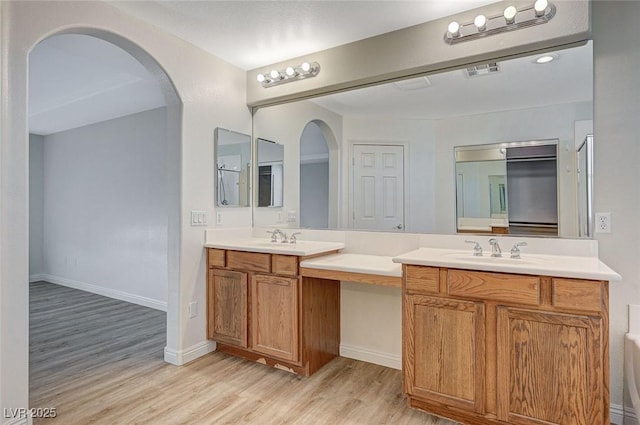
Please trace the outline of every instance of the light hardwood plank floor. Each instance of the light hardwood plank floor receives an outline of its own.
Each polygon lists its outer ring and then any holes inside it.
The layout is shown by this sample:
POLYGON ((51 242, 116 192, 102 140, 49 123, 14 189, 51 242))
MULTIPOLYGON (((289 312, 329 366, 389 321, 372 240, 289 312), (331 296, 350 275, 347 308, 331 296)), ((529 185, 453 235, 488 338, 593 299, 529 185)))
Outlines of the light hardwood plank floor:
POLYGON ((163 362, 163 350, 165 343, 166 316, 163 312, 44 282, 30 284, 30 399, 32 408, 57 408, 57 418, 35 420, 35 424, 94 425, 145 424, 163 425, 192 424, 338 424, 451 425, 455 424, 408 408, 401 392, 401 374, 398 370, 339 357, 307 379, 221 353, 212 353, 180 368, 163 362))

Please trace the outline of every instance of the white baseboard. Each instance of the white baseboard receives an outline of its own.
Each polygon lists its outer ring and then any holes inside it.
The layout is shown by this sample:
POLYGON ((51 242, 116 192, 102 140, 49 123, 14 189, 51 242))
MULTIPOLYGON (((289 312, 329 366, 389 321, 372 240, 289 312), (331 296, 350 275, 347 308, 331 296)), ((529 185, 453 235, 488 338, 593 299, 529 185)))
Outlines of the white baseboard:
POLYGON ((344 344, 340 344, 340 355, 344 357, 380 365, 391 368, 401 370, 402 368, 402 363, 401 356, 387 353, 370 350, 362 347, 352 346, 344 344))
POLYGON ((633 408, 625 406, 611 404, 610 411, 611 423, 617 425, 640 425, 640 422, 633 408))
POLYGON ((165 346, 164 353, 164 358, 165 362, 178 366, 181 366, 207 354, 216 350, 216 341, 204 341, 182 350, 175 350, 165 346))
POLYGON ((48 274, 39 274, 30 276, 29 282, 45 281, 72 288, 77 289, 120 300, 166 312, 167 310, 167 302, 157 300, 117 290, 107 288, 89 283, 77 281, 48 274))
POLYGON ((33 421, 31 417, 27 416, 28 417, 15 418, 7 420, 9 421, 4 422, 5 425, 32 425, 33 421))

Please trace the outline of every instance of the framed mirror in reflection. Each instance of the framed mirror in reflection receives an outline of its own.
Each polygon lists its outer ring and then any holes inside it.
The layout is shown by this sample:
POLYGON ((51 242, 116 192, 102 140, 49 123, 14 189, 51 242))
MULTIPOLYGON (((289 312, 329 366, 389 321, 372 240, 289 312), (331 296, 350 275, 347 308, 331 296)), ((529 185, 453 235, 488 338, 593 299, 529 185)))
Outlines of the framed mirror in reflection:
MULTIPOLYGON (((281 142, 287 155, 284 163, 287 184, 282 195, 284 209, 300 213, 288 223, 275 214, 254 213, 254 225, 259 226, 279 225, 325 227, 304 219, 305 211, 320 211, 304 206, 307 190, 300 166, 304 169, 303 133, 310 122, 320 123, 324 134, 332 134, 332 141, 329 145, 329 177, 337 181, 328 185, 329 213, 328 228, 379 230, 386 217, 395 217, 393 225, 385 230, 418 233, 450 233, 477 230, 458 226, 476 206, 470 200, 481 193, 469 170, 456 170, 456 147, 503 144, 515 141, 552 141, 556 152, 556 189, 543 189, 550 199, 556 199, 556 212, 548 216, 531 218, 517 215, 531 204, 508 178, 519 170, 504 159, 500 170, 487 171, 483 189, 487 196, 482 207, 497 224, 495 232, 573 237, 586 236, 579 228, 578 211, 591 210, 578 204, 578 184, 577 150, 587 135, 592 133, 593 105, 593 66, 592 43, 584 45, 554 52, 554 62, 538 64, 535 55, 496 62, 494 66, 479 64, 460 69, 263 108, 254 111, 254 134, 281 142), (362 150, 371 148, 381 152, 379 156, 362 150), (386 150, 402 152, 393 158, 386 150), (373 170, 377 173, 375 178, 366 173, 373 170), (507 165, 515 170, 507 173, 507 165), (515 222, 523 224, 516 230, 515 222)), ((459 167, 473 168, 471 161, 459 167)))
POLYGON ((258 166, 258 176, 257 207, 282 207, 283 203, 284 177, 284 145, 266 139, 258 138, 257 141, 258 166))
POLYGON ((215 179, 215 191, 216 207, 246 207, 250 206, 251 150, 251 137, 245 134, 228 130, 223 128, 216 128, 214 134, 214 152, 216 168, 215 179))
MULTIPOLYGON (((559 218, 561 208, 572 208, 576 198, 558 199, 558 161, 557 148, 558 140, 514 142, 453 148, 455 153, 457 233, 489 233, 557 236, 559 232, 559 218)), ((565 225, 576 227, 577 223, 569 223, 567 219, 565 225)), ((565 157, 565 161, 571 162, 572 157, 565 157)), ((577 195, 577 185, 572 192, 577 195)))

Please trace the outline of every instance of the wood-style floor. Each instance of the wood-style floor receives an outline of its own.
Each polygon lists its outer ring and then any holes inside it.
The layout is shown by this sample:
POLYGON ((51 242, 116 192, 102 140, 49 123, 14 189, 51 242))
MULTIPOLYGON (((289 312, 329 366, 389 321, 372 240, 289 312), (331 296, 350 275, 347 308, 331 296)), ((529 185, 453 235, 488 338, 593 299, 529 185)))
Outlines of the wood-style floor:
POLYGON ((95 425, 146 424, 163 425, 186 424, 359 424, 451 425, 455 423, 409 409, 401 392, 401 374, 397 370, 344 358, 337 358, 310 378, 301 379, 291 374, 220 353, 212 353, 180 368, 163 362, 163 350, 165 343, 166 316, 163 312, 44 282, 30 284, 30 400, 32 408, 56 408, 57 418, 34 420, 36 424, 95 425))

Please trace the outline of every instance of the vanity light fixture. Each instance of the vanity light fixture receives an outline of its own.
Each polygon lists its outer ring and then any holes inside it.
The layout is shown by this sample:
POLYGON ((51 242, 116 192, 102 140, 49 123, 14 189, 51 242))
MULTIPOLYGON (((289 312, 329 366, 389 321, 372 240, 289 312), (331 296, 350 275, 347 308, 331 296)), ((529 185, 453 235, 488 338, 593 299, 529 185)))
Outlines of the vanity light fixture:
POLYGON ((547 0, 536 0, 529 6, 518 9, 516 6, 511 5, 505 8, 502 14, 489 16, 481 14, 476 17, 473 22, 461 23, 454 21, 449 24, 444 39, 449 44, 454 44, 459 42, 471 40, 490 35, 546 23, 554 17, 556 12, 556 7, 547 0))
POLYGON ((295 67, 290 66, 282 70, 274 69, 267 73, 259 73, 256 77, 257 81, 265 88, 302 79, 314 77, 320 72, 320 65, 316 62, 305 62, 300 65, 295 67))

